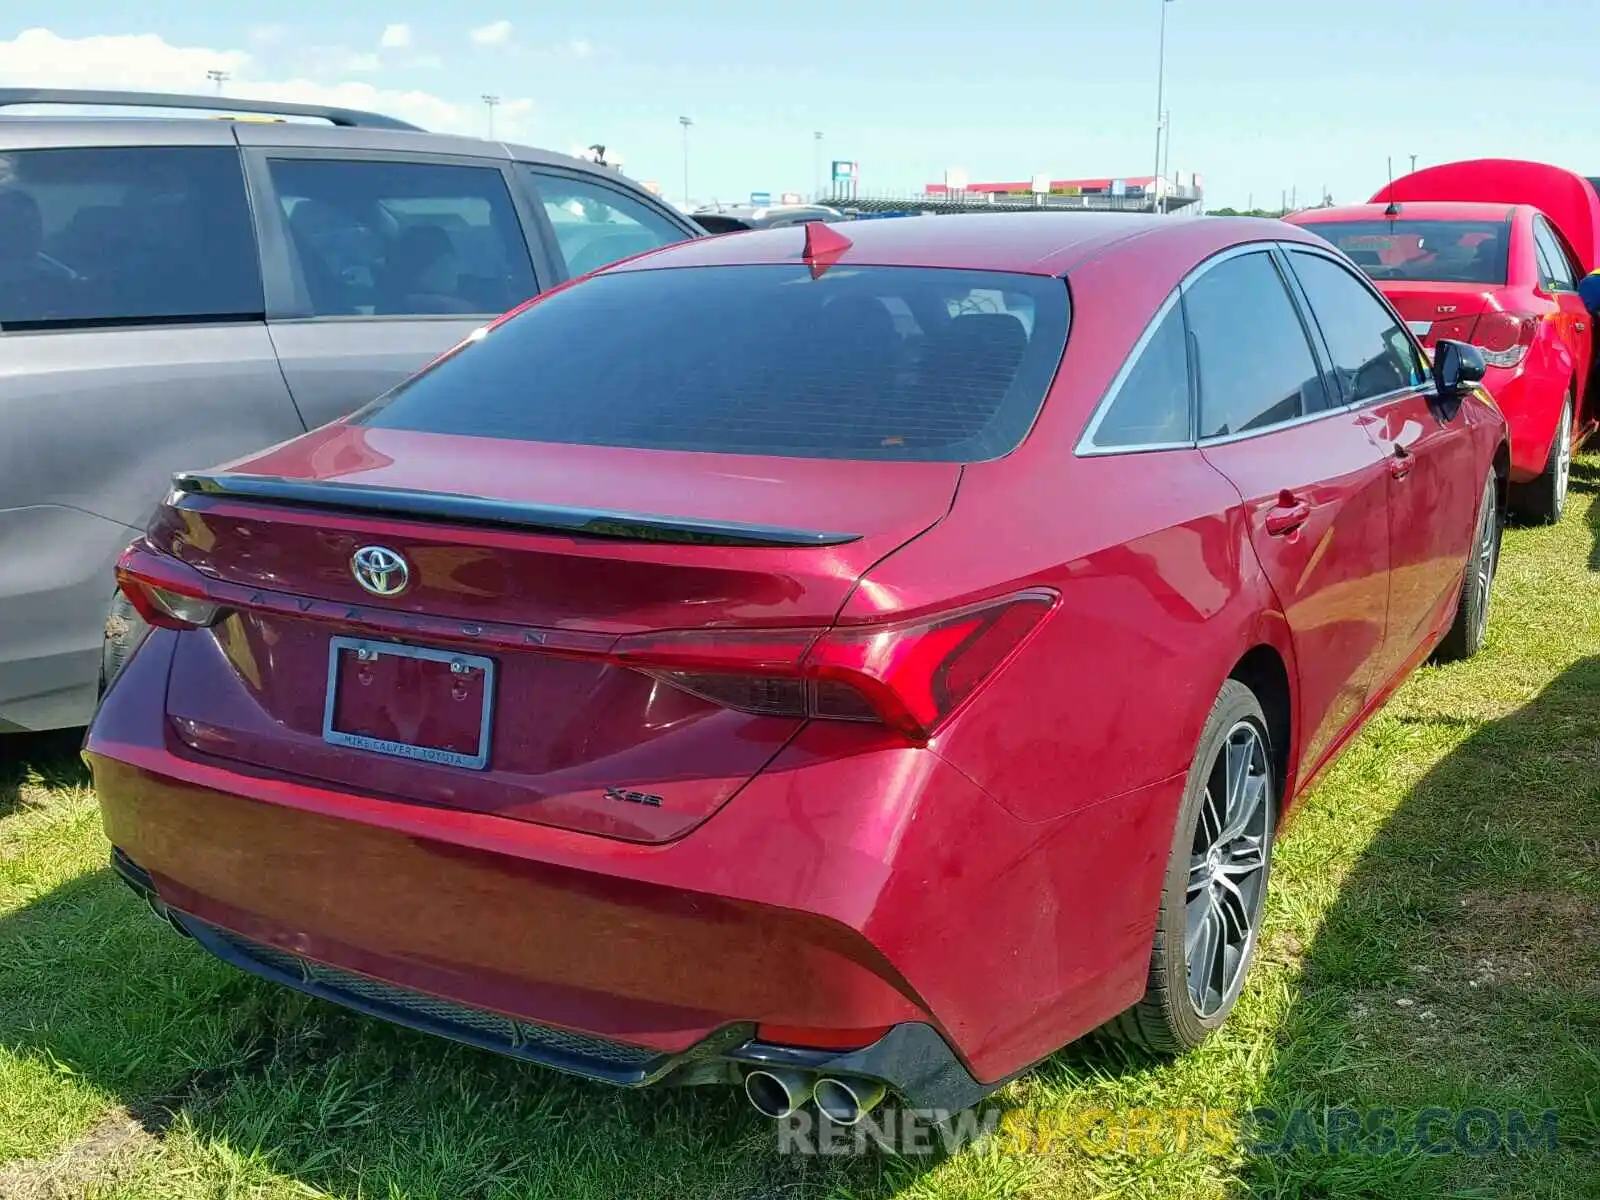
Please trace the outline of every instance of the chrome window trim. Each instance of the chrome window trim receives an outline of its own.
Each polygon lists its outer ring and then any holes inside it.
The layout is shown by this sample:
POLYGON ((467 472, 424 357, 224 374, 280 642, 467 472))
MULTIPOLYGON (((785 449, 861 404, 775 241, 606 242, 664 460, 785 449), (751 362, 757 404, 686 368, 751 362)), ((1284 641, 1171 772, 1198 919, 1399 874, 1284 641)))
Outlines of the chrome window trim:
POLYGON ((1144 453, 1156 450, 1194 448, 1195 401, 1191 378, 1188 398, 1190 439, 1133 445, 1099 446, 1094 443, 1094 438, 1129 377, 1162 324, 1181 301, 1182 287, 1181 282, 1167 296, 1126 357, 1079 439, 1074 451, 1077 457, 1095 457, 1128 453, 1144 453))
POLYGON ((1185 291, 1216 266, 1249 254, 1270 254, 1276 242, 1266 240, 1230 247, 1218 252, 1195 266, 1173 289, 1130 351, 1104 395, 1098 403, 1074 450, 1076 457, 1098 457, 1128 453, 1146 453, 1156 450, 1193 449, 1201 443, 1197 436, 1198 400, 1191 372, 1189 391, 1189 417, 1190 435, 1189 439, 1135 446, 1100 447, 1093 444, 1093 439, 1110 407, 1114 404, 1133 368, 1172 307, 1180 302, 1185 291))
MULTIPOLYGON (((1334 248, 1309 242, 1268 240, 1231 247, 1208 258, 1181 279, 1146 326, 1095 409, 1075 447, 1074 457, 1084 458, 1147 453, 1228 444, 1308 424, 1393 401, 1404 396, 1430 390, 1433 380, 1431 362, 1416 336, 1389 301, 1364 273, 1354 267, 1334 248), (1423 380, 1415 387, 1404 387, 1356 402, 1343 402, 1320 411, 1264 427, 1204 439, 1197 435, 1198 397, 1190 380, 1190 439, 1128 446, 1096 446, 1093 439, 1141 355, 1172 308, 1181 301, 1183 293, 1214 267, 1247 254, 1280 252, 1292 274, 1291 252, 1300 252, 1324 258, 1338 266, 1392 316, 1396 324, 1410 340, 1423 368, 1423 380)), ((1330 363, 1324 363, 1308 329, 1307 348, 1327 387, 1337 390, 1330 363)), ((1287 298, 1299 315, 1298 278, 1283 279, 1287 298)), ((1315 310, 1308 310, 1301 319, 1316 322, 1315 310)), ((1317 323, 1314 336, 1326 339, 1317 323)))

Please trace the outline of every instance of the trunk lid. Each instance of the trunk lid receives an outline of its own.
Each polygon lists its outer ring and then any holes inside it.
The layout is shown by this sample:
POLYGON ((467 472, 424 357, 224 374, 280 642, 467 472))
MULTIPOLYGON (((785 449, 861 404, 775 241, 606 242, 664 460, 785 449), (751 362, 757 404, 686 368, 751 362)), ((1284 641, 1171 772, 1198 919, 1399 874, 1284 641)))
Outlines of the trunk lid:
POLYGON ((1490 307, 1497 289, 1492 287, 1428 282, 1398 282, 1382 281, 1378 286, 1429 351, 1433 350, 1439 338, 1471 342, 1479 317, 1490 307))
POLYGON ((794 735, 803 719, 736 712, 601 656, 624 640, 669 631, 818 628, 828 625, 866 569, 940 520, 951 505, 962 468, 956 463, 831 461, 542 444, 336 425, 203 477, 190 477, 150 526, 150 543, 206 574, 233 611, 217 626, 178 639, 167 708, 177 735, 198 752, 363 791, 641 841, 677 837, 720 807, 794 735), (369 546, 403 559, 408 583, 394 595, 374 595, 357 581, 352 558, 369 546), (457 757, 396 757, 395 743, 440 748, 457 757), (479 732, 487 732, 482 769, 459 765, 476 755, 479 732))

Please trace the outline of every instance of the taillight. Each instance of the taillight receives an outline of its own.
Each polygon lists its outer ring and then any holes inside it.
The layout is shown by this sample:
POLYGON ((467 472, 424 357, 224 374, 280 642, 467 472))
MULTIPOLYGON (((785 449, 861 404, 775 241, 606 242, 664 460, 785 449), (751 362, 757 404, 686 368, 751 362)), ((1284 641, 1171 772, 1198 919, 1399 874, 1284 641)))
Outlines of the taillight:
POLYGON ((1526 355, 1538 331, 1540 318, 1533 315, 1499 312, 1486 312, 1479 318, 1472 341, 1482 352, 1485 363, 1491 366, 1507 368, 1517 366, 1526 355))
POLYGON ((879 722, 914 740, 923 741, 1010 659, 1057 601, 1053 592, 1034 591, 916 621, 839 627, 824 631, 704 631, 624 637, 611 652, 613 659, 723 707, 759 715, 879 722))
POLYGON ((179 630, 201 628, 214 624, 225 612, 225 607, 207 597, 205 577, 179 561, 155 552, 141 538, 126 549, 115 566, 118 586, 143 620, 151 626, 179 630))

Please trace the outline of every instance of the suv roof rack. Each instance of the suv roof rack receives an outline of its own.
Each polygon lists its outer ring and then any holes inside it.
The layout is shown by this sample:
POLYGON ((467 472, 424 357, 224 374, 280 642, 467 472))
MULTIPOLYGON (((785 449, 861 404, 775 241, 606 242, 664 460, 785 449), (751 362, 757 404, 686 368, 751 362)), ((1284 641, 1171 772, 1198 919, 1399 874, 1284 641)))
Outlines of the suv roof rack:
POLYGON ((360 110, 289 102, 264 101, 200 95, 109 90, 34 88, 0 88, 0 109, 37 104, 160 108, 318 118, 340 127, 374 128, 422 132, 421 128, 395 118, 360 110))

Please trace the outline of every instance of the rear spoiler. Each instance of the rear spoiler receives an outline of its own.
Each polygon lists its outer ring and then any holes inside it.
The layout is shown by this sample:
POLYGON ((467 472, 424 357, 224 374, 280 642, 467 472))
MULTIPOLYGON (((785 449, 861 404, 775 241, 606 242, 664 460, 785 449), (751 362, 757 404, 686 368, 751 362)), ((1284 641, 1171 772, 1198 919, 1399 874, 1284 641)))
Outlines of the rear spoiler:
POLYGON ((181 472, 173 476, 173 489, 179 494, 248 500, 357 513, 377 513, 407 518, 434 520, 624 540, 744 547, 827 547, 859 541, 861 534, 806 530, 726 521, 521 503, 476 496, 246 474, 181 472))

